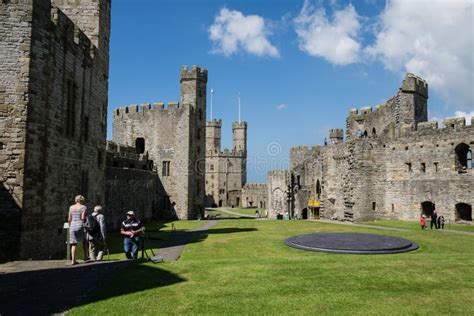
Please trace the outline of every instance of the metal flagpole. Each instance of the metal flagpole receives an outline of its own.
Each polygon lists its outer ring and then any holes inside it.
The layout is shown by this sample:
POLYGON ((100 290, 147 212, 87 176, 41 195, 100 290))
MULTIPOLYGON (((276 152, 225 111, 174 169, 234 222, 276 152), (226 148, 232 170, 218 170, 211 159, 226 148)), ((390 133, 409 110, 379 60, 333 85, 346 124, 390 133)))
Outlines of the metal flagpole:
POLYGON ((240 125, 241 122, 241 109, 240 96, 240 92, 238 92, 238 121, 240 125))
POLYGON ((211 100, 210 104, 211 110, 211 122, 213 119, 213 95, 214 91, 211 87, 210 93, 211 91, 211 100))

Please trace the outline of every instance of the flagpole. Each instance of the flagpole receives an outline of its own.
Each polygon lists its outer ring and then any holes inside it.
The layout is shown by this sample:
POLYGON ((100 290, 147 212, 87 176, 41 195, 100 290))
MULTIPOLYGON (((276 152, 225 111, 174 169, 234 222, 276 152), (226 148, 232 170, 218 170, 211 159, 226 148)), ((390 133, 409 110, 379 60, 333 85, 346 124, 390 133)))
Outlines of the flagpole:
POLYGON ((241 110, 240 95, 240 91, 238 94, 238 122, 240 125, 241 121, 241 110))
POLYGON ((214 91, 211 87, 211 103, 210 101, 211 109, 211 121, 213 121, 213 95, 214 91))

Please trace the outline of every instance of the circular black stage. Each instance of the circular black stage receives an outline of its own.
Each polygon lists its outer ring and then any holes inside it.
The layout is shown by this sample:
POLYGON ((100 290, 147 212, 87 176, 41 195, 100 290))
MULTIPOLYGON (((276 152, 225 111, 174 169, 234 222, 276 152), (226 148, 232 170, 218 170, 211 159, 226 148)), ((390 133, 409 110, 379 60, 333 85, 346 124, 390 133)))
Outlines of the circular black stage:
POLYGON ((417 244, 405 239, 397 237, 382 235, 358 233, 317 233, 291 237, 285 240, 285 244, 291 247, 305 250, 314 251, 338 253, 359 254, 385 254, 405 252, 415 250, 419 248, 417 244))

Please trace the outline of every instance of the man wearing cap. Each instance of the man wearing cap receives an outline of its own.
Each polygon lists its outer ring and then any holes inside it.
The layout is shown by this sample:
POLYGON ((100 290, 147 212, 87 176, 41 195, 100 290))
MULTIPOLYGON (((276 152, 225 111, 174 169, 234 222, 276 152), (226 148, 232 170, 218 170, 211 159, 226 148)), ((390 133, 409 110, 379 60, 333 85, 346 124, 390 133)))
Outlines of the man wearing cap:
POLYGON ((140 221, 135 218, 135 213, 132 211, 128 211, 126 214, 127 217, 125 221, 122 222, 121 234, 125 236, 124 239, 124 250, 127 258, 136 260, 138 256, 139 245, 140 243, 140 238, 139 233, 142 232, 143 228, 140 221))

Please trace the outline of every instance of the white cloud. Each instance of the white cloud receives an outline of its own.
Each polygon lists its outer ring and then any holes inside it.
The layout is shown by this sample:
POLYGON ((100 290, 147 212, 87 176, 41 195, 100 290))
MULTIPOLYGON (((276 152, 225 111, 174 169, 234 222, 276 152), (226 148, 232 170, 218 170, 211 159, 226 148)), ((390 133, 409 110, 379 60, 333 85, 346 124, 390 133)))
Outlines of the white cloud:
POLYGON ((310 55, 317 57, 322 57, 335 64, 344 65, 356 62, 360 59, 360 55, 361 46, 359 42, 358 34, 361 26, 359 22, 359 16, 351 3, 342 10, 336 10, 331 18, 328 18, 324 9, 322 8, 317 9, 306 0, 298 16, 294 20, 299 41, 299 48, 310 55))
POLYGON ((285 104, 280 104, 276 106, 276 109, 279 111, 281 111, 287 108, 287 105, 285 104))
POLYGON ((265 20, 260 16, 256 15, 244 15, 239 11, 222 8, 219 13, 215 18, 214 22, 209 28, 209 37, 214 43, 215 47, 214 51, 223 55, 228 56, 238 52, 240 49, 252 54, 259 56, 264 56, 279 57, 279 53, 276 47, 271 44, 267 37, 269 33, 268 25, 265 24, 265 20))
POLYGON ((412 72, 426 79, 430 86, 452 107, 460 107, 464 109, 472 109, 474 105, 474 30, 474 3, 470 1, 461 1, 426 0, 410 1, 393 0, 388 2, 379 19, 380 27, 376 35, 375 43, 366 49, 367 53, 374 57, 379 58, 387 68, 395 72, 412 72))
POLYGON ((474 118, 474 111, 469 112, 469 113, 461 111, 456 111, 455 113, 455 117, 465 117, 466 121, 466 125, 471 125, 471 120, 473 116, 474 118))

